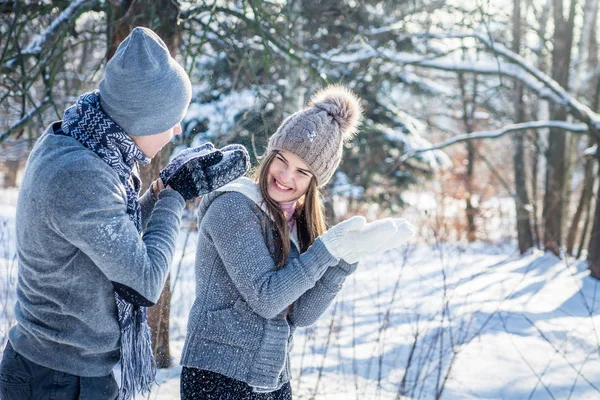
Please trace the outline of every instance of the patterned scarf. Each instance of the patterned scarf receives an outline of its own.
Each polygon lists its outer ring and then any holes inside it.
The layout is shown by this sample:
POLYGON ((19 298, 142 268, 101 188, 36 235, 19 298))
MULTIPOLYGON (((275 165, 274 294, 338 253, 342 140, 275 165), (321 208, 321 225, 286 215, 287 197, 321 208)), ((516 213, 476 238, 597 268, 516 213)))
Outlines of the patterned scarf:
MULTIPOLYGON (((130 218, 134 222, 138 232, 142 232, 141 210, 138 200, 138 194, 141 184, 140 180, 134 172, 137 162, 148 164, 151 160, 142 153, 127 134, 103 112, 100 106, 99 93, 95 91, 80 96, 76 104, 65 111, 60 134, 75 138, 84 146, 95 153, 115 171, 126 189, 127 197, 127 212, 130 218)), ((133 305, 125 301, 119 294, 115 292, 121 336, 120 360, 121 364, 121 386, 119 398, 124 400, 132 398, 136 392, 148 393, 152 384, 155 380, 156 366, 152 351, 150 331, 147 321, 147 312, 145 307, 133 305)))

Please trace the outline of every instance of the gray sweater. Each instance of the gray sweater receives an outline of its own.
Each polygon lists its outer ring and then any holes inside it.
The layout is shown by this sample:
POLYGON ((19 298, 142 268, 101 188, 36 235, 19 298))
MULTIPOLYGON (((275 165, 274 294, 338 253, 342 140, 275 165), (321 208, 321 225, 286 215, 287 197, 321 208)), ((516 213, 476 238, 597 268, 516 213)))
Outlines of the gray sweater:
POLYGON ((156 202, 149 190, 140 200, 145 228, 142 240, 128 214, 125 188, 112 168, 73 138, 53 134, 48 131, 37 141, 28 161, 18 201, 16 219, 17 249, 19 266, 15 312, 17 323, 9 332, 9 340, 16 351, 37 364, 79 376, 107 376, 119 360, 120 334, 112 281, 127 286, 148 300, 156 302, 164 284, 173 255, 182 212, 185 202, 178 192, 164 189, 156 202))
POLYGON ((263 224, 270 230, 271 221, 261 207, 262 201, 258 187, 247 178, 241 178, 203 198, 199 209, 199 234, 195 267, 196 279, 196 298, 190 313, 187 333, 181 364, 188 367, 210 370, 244 382, 262 391, 275 390, 291 379, 288 356, 295 327, 312 325, 331 303, 345 279, 357 267, 333 258, 319 238, 303 255, 293 242, 286 264, 279 270, 267 244, 273 239, 270 234, 264 235, 263 224))

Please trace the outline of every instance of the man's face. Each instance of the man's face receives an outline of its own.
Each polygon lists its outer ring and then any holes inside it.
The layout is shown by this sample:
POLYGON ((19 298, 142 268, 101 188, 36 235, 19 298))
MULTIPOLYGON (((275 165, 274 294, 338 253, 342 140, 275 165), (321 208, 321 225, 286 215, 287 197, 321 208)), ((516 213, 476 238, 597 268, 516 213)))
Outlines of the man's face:
POLYGON ((164 132, 152 135, 144 136, 130 136, 134 142, 143 153, 150 158, 153 158, 173 137, 182 133, 181 126, 179 122, 177 125, 168 130, 164 132))

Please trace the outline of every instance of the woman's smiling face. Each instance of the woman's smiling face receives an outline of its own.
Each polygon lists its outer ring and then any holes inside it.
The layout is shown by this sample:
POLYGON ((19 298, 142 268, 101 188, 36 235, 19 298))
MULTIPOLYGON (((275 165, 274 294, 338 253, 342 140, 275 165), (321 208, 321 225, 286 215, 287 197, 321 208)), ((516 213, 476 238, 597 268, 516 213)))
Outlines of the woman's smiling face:
POLYGON ((268 173, 267 194, 276 202, 284 202, 295 201, 304 195, 307 191, 313 176, 308 165, 299 157, 292 153, 282 150, 277 152, 268 169, 268 173))

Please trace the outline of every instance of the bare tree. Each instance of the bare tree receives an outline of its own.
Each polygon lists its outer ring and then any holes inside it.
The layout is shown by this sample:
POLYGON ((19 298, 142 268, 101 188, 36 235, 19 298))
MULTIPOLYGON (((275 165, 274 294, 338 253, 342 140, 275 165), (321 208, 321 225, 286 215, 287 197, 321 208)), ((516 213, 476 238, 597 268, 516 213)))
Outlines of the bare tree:
MULTIPOLYGON (((559 255, 562 236, 562 219, 564 203, 565 165, 566 133, 558 129, 550 129, 546 159, 546 176, 543 217, 544 223, 544 249, 559 255)), ((552 77, 564 90, 568 90, 570 65, 575 11, 577 0, 572 0, 569 11, 565 20, 563 0, 554 0, 553 14, 554 18, 554 46, 552 54, 552 77)), ((567 116, 565 108, 559 105, 551 105, 551 119, 565 121, 567 116)))
MULTIPOLYGON (((464 182, 466 191, 465 208, 467 220, 467 240, 473 243, 476 239, 476 233, 477 229, 475 223, 475 217, 478 210, 473 206, 473 202, 475 171, 475 144, 471 141, 466 142, 467 154, 467 169, 464 178, 464 182)), ((476 107, 477 87, 477 75, 473 75, 473 91, 471 95, 471 99, 468 98, 466 84, 464 74, 460 73, 458 75, 459 86, 461 93, 463 109, 462 111, 463 123, 468 134, 474 132, 474 115, 476 107)))
MULTIPOLYGON (((573 80, 573 84, 578 95, 584 95, 589 86, 594 87, 594 85, 586 85, 589 81, 586 77, 585 71, 593 71, 597 64, 598 45, 596 40, 598 9, 599 0, 586 0, 584 8, 584 21, 581 30, 581 36, 573 80)), ((589 209, 592 198, 596 173, 595 174, 596 159, 592 156, 587 156, 585 160, 583 169, 584 171, 583 186, 575 213, 573 216, 567 237, 566 248, 567 254, 573 255, 577 234, 584 240, 586 228, 589 224, 588 218, 584 221, 583 228, 580 226, 582 218, 585 214, 589 215, 589 209)), ((591 108, 598 112, 598 92, 592 98, 591 108)), ((589 136, 587 143, 589 148, 595 145, 597 141, 594 136, 589 136)))
MULTIPOLYGON (((512 135, 512 141, 514 146, 513 165, 516 194, 515 198, 517 235, 519 249, 522 255, 527 250, 533 246, 533 239, 530 215, 530 204, 527 189, 527 180, 525 164, 525 152, 524 139, 523 135, 512 135)), ((521 4, 520 0, 513 0, 513 42, 512 49, 515 54, 519 54, 521 45, 521 4)), ((520 123, 524 122, 525 118, 525 107, 523 99, 523 84, 519 81, 515 80, 514 96, 515 122, 520 123)))

